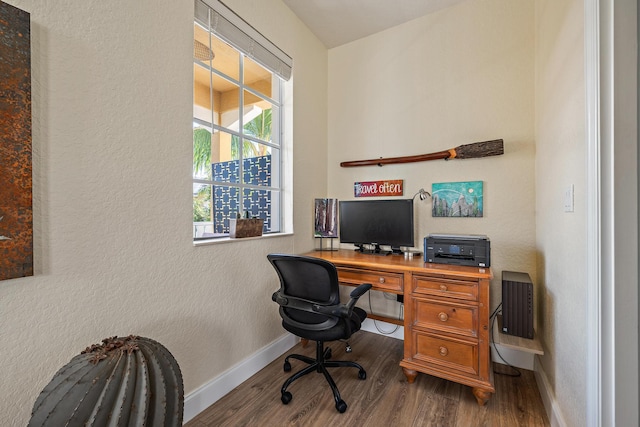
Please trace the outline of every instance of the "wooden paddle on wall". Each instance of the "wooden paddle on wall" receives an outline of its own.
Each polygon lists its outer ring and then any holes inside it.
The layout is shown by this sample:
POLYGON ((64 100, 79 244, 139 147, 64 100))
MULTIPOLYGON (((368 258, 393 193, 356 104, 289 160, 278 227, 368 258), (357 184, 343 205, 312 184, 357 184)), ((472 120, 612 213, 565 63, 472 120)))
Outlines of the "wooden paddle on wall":
POLYGON ((460 159, 479 158, 504 154, 503 139, 497 139, 495 140, 485 141, 462 145, 448 150, 420 155, 396 157, 354 161, 348 161, 340 163, 340 167, 350 167, 375 165, 382 166, 387 164, 408 163, 425 161, 442 159, 447 160, 456 158, 460 159))

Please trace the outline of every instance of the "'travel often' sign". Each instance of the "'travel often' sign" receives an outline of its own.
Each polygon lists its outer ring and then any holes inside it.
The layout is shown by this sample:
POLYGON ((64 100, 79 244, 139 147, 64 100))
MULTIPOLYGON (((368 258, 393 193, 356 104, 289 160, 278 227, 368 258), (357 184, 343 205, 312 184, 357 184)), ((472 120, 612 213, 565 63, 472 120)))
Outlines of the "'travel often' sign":
POLYGON ((383 181, 359 182, 354 182, 354 197, 366 197, 389 196, 403 196, 403 180, 385 180, 383 181))

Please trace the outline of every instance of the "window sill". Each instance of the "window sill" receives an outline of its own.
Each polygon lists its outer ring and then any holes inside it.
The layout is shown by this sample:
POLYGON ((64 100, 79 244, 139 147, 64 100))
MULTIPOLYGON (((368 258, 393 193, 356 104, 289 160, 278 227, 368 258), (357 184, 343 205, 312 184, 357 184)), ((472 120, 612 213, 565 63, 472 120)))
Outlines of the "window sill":
POLYGON ((196 247, 221 244, 233 242, 250 241, 279 237, 293 236, 293 233, 289 232, 285 232, 281 233, 271 233, 256 237, 236 238, 223 237, 223 238, 202 239, 202 240, 193 241, 193 245, 196 247))

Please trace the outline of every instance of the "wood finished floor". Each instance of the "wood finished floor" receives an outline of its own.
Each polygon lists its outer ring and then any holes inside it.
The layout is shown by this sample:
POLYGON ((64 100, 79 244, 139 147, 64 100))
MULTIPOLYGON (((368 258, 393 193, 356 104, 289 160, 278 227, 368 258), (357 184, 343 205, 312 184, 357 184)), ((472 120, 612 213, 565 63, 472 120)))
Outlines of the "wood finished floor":
MULTIPOLYGON (((478 406, 469 387, 420 373, 414 383, 410 385, 398 365, 403 353, 403 341, 361 330, 349 340, 353 348, 353 353, 346 353, 344 342, 331 342, 332 360, 355 360, 367 370, 367 380, 359 380, 356 368, 331 368, 330 372, 349 408, 342 414, 337 412, 331 391, 322 374, 312 373, 294 382, 289 388, 294 398, 287 406, 280 401, 280 388, 289 375, 308 365, 292 359, 292 373, 283 372, 284 357, 291 352, 315 357, 315 346, 312 341, 304 348, 299 344, 246 381, 185 425, 189 427, 220 426, 430 426, 456 426, 460 427, 479 426, 503 427, 524 426, 550 426, 532 371, 523 370, 520 377, 495 375, 496 392, 485 406, 478 406)), ((494 364, 496 371, 508 372, 504 365, 494 364)))

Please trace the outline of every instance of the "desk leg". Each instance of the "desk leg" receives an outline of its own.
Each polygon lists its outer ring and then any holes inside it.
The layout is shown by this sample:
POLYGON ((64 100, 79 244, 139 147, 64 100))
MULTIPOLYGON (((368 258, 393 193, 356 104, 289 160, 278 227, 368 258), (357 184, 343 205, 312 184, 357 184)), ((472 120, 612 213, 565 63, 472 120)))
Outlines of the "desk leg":
POLYGON ((414 383, 415 379, 416 378, 418 373, 417 371, 405 368, 403 368, 403 371, 407 379, 408 383, 414 383))
POLYGON ((478 388, 472 388, 473 395, 475 396, 477 401, 480 406, 484 406, 488 401, 492 395, 492 393, 482 389, 478 388))
POLYGON ((306 348, 307 344, 308 344, 309 340, 304 338, 301 338, 300 341, 302 345, 303 348, 306 348))

